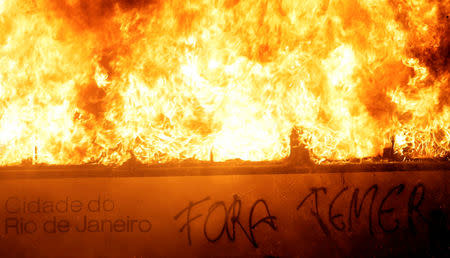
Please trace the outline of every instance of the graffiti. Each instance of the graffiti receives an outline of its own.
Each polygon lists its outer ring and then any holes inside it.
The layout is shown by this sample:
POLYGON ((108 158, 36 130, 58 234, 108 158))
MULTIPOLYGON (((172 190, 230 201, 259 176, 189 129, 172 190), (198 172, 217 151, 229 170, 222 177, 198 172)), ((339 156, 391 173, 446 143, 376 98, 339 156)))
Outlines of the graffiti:
POLYGON ((209 196, 199 201, 194 202, 190 201, 187 207, 184 208, 174 216, 174 220, 178 220, 182 214, 186 213, 186 219, 179 231, 182 232, 186 229, 188 245, 192 245, 191 232, 191 223, 195 220, 201 217, 204 217, 203 230, 203 234, 207 241, 213 243, 221 239, 226 231, 226 238, 233 243, 236 239, 236 234, 237 230, 240 230, 248 241, 257 249, 258 245, 255 234, 255 229, 262 224, 268 225, 271 229, 276 231, 277 227, 275 223, 277 217, 271 214, 267 201, 263 199, 256 200, 251 206, 248 218, 248 222, 246 225, 242 220, 241 212, 242 202, 238 195, 233 195, 233 202, 227 207, 224 201, 217 201, 210 205, 206 214, 199 213, 193 217, 190 216, 193 208, 211 199, 209 196), (221 229, 218 234, 214 235, 209 230, 209 226, 212 216, 222 216, 223 218, 219 227, 221 229), (264 210, 265 216, 261 217, 256 216, 255 209, 260 206, 264 210))

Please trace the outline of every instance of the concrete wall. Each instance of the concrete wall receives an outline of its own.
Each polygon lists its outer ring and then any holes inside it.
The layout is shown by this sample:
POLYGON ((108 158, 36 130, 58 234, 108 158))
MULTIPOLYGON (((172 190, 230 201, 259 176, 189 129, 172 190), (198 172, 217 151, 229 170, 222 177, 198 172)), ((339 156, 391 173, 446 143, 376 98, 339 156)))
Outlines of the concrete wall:
POLYGON ((430 256, 448 255, 449 241, 449 170, 444 170, 426 171, 316 173, 294 174, 239 175, 148 177, 125 177, 41 178, 37 176, 26 178, 2 178, 0 190, 0 257, 35 257, 50 256, 89 257, 208 256, 296 256, 303 257, 430 256))

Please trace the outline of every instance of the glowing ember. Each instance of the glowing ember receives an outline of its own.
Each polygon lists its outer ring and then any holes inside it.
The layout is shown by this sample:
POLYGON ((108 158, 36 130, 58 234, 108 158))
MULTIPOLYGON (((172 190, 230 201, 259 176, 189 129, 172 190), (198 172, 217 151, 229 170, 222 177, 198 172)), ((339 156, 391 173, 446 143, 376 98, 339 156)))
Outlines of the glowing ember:
POLYGON ((29 159, 37 163, 62 164, 77 164, 91 162, 106 164, 121 164, 133 156, 145 163, 164 162, 175 159, 223 160, 239 158, 245 160, 279 160, 289 155, 289 138, 292 128, 298 128, 300 141, 308 148, 315 161, 380 155, 392 137, 395 141, 394 148, 397 153, 409 157, 443 157, 450 152, 449 19, 450 1, 393 0, 281 1, 242 1, 236 0, 210 1, 78 0, 1 0, 0 8, 0 165, 17 164, 29 159))

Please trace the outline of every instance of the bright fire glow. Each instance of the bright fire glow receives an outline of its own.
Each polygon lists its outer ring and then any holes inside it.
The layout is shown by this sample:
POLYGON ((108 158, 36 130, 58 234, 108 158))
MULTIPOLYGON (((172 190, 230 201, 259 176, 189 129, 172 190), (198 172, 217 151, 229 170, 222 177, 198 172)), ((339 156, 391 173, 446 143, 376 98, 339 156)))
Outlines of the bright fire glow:
POLYGON ((289 155, 289 138, 292 128, 299 128, 300 138, 316 161, 356 158, 380 155, 393 138, 396 153, 414 158, 447 156, 450 151, 449 19, 450 1, 401 0, 269 0, 265 1, 223 0, 149 0, 0 0, 0 165, 17 164, 26 161, 51 164, 80 164, 84 163, 121 164, 133 156, 143 163, 150 163, 189 159, 224 161, 231 159, 254 160, 279 160, 289 155))

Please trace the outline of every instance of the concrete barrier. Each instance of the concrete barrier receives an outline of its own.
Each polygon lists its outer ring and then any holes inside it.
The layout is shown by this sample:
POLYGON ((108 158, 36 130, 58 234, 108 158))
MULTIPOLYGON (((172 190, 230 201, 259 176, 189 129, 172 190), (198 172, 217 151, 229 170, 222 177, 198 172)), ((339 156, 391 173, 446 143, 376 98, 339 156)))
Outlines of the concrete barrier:
POLYGON ((132 257, 177 256, 197 257, 202 256, 270 256, 328 257, 381 256, 437 256, 449 254, 449 169, 436 170, 375 172, 341 171, 337 173, 318 172, 313 169, 305 173, 273 173, 197 176, 128 176, 76 177, 77 171, 65 177, 63 172, 30 171, 26 173, 18 171, 0 174, 0 257, 132 257))

